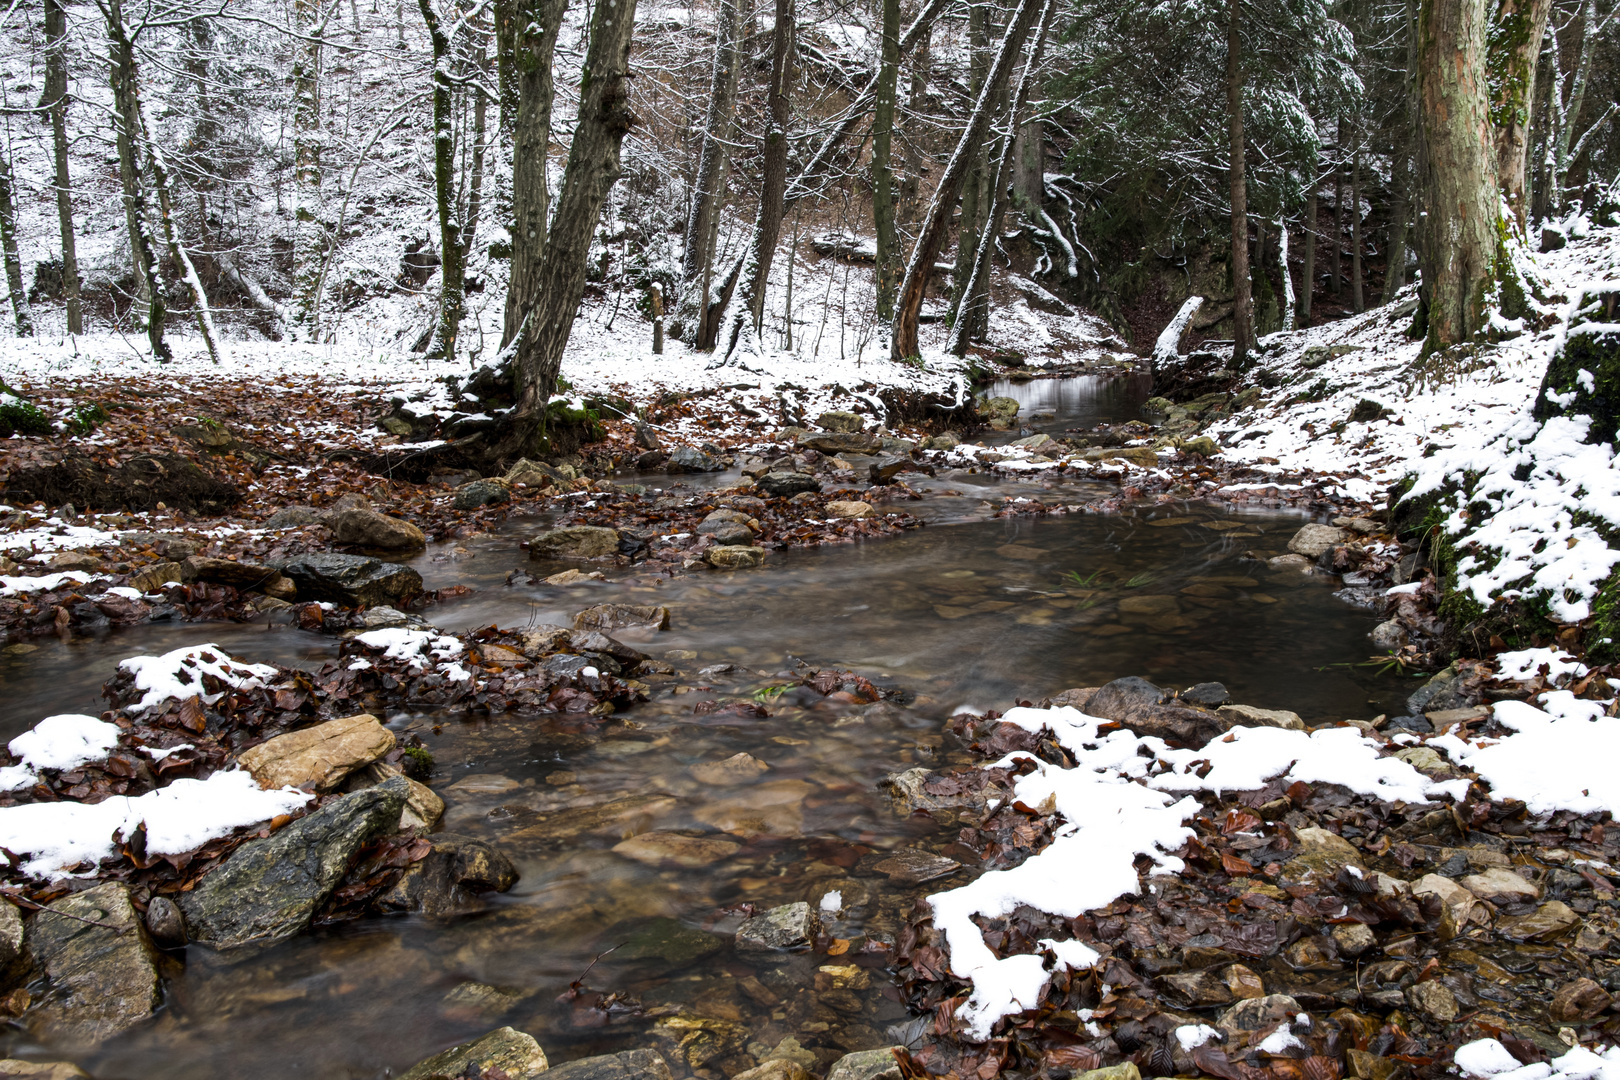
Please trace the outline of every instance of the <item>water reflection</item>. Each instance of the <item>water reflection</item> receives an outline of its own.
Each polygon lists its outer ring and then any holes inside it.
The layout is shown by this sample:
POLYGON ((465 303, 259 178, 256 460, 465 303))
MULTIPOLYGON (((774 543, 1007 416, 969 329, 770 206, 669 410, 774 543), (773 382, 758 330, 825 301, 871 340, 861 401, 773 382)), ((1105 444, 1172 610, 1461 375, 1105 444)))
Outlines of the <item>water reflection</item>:
POLYGON ((1035 430, 1054 434, 1069 428, 1088 428, 1104 422, 1119 423, 1139 418, 1139 407, 1151 395, 1152 377, 1147 371, 1125 375, 1092 375, 1024 381, 998 380, 986 390, 987 395, 1010 397, 1020 403, 1019 424, 1035 430))

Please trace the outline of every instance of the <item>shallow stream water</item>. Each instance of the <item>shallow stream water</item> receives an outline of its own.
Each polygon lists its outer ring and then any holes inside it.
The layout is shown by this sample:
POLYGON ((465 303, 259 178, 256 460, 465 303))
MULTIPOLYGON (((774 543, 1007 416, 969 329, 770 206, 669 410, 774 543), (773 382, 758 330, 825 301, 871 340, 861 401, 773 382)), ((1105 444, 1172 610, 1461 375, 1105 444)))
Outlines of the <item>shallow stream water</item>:
MULTIPOLYGON (((947 844, 951 828, 897 816, 877 786, 883 774, 951 759, 943 729, 953 711, 993 709, 1134 673, 1171 687, 1219 679, 1241 703, 1298 710, 1308 723, 1384 713, 1409 689, 1362 666, 1374 617, 1333 597, 1333 579, 1272 571, 1251 556, 1279 554, 1305 518, 1287 513, 1230 513, 1201 504, 1147 507, 1133 514, 988 519, 1003 497, 1081 498, 1087 487, 959 473, 919 482, 925 499, 903 505, 930 524, 889 541, 772 554, 761 571, 692 574, 655 584, 615 580, 565 588, 528 584, 528 574, 563 568, 529 563, 517 544, 538 519, 511 522, 502 533, 433 548, 416 560, 430 588, 466 583, 474 593, 425 612, 444 629, 570 622, 573 612, 602 601, 667 604, 674 614, 668 632, 615 635, 678 669, 652 681, 652 700, 604 726, 560 718, 402 712, 385 718, 398 733, 420 732, 438 762, 433 785, 449 804, 443 829, 496 841, 519 866, 521 882, 481 914, 445 922, 418 917, 375 918, 326 929, 254 955, 218 957, 193 947, 156 1022, 77 1059, 97 1077, 374 1078, 504 1023, 535 1034, 553 1061, 650 1045, 666 1052, 679 1074, 726 1075, 774 1052, 821 1070, 841 1053, 889 1044, 906 1014, 885 992, 884 952, 918 896, 967 880, 965 871, 922 886, 891 879, 878 863, 898 848, 947 844), (828 935, 850 943, 841 955, 746 955, 731 948, 740 904, 820 903, 836 891, 824 918, 828 935), (780 691, 806 667, 848 669, 906 693, 903 704, 838 705, 805 688, 780 691), (611 1020, 557 1000, 586 970, 585 985, 640 1002, 639 1012, 611 1020), (686 836, 686 866, 649 865, 616 844, 654 832, 686 836), (692 713, 697 700, 765 701, 769 719, 692 713), (657 1031, 668 1017, 702 1021, 683 1051, 657 1031), (744 752, 767 768, 703 769, 744 752)), ((314 666, 336 653, 332 638, 261 624, 152 626, 0 657, 6 739, 52 712, 99 710, 99 687, 122 657, 211 640, 242 659, 314 666)), ((16 1033, 1 1050, 45 1054, 16 1033)))

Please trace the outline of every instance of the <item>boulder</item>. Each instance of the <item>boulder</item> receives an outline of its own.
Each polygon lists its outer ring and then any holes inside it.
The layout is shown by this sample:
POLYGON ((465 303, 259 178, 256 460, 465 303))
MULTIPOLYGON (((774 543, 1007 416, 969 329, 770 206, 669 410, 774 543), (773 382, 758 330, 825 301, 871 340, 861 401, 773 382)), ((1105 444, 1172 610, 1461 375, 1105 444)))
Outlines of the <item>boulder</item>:
POLYGON ((1556 937, 1580 923, 1580 918, 1570 907, 1559 901, 1550 901, 1529 914, 1502 918, 1496 924, 1497 933, 1507 940, 1517 942, 1546 941, 1556 937))
POLYGON ((1458 883, 1479 899, 1492 902, 1500 906, 1534 901, 1540 898, 1541 888, 1509 869, 1493 866, 1482 873, 1465 876, 1458 883))
POLYGON ((796 445, 800 450, 811 449, 827 455, 874 453, 882 449, 882 438, 874 433, 834 432, 830 433, 809 433, 798 438, 796 445))
POLYGON ((354 508, 330 514, 326 522, 336 543, 385 550, 416 550, 425 546, 426 538, 421 529, 407 521, 364 508, 354 508))
POLYGON ((711 548, 705 553, 705 560, 716 569, 733 570, 761 566, 765 560, 765 550, 759 547, 735 545, 725 545, 711 548))
POLYGON ((371 714, 359 714, 274 737, 251 748, 239 755, 239 763, 252 774, 261 787, 268 789, 288 786, 321 792, 330 791, 354 771, 377 760, 394 748, 396 738, 371 714))
POLYGON ((548 1062, 543 1050, 532 1036, 509 1027, 502 1027, 470 1041, 450 1048, 419 1063, 400 1075, 399 1080, 440 1080, 444 1078, 504 1076, 510 1080, 533 1080, 548 1071, 548 1062))
POLYGON ((1186 745, 1202 745, 1225 730, 1225 725, 1212 713, 1185 705, 1163 703, 1169 696, 1166 691, 1138 677, 1124 677, 1103 686, 1087 701, 1086 712, 1090 715, 1122 723, 1138 734, 1171 739, 1186 745))
POLYGON ((986 797, 981 789, 954 794, 937 795, 927 790, 927 783, 932 773, 922 766, 887 775, 879 781, 879 785, 889 797, 898 813, 908 814, 920 811, 932 812, 942 810, 985 807, 986 797))
POLYGON ((1300 529, 1289 542, 1288 547, 1290 552, 1313 560, 1319 558, 1333 547, 1346 543, 1352 535, 1346 530, 1320 524, 1309 524, 1300 529))
POLYGON ((876 517, 876 510, 872 504, 862 501, 831 501, 826 504, 824 511, 830 519, 863 519, 876 517))
POLYGON ((732 515, 738 512, 721 510, 710 515, 696 527, 696 534, 713 536, 716 544, 724 546, 749 546, 756 535, 745 521, 738 521, 731 517, 718 515, 732 515))
POLYGON ((1199 707, 1217 708, 1230 702, 1230 695, 1224 685, 1218 682, 1205 682, 1194 685, 1179 695, 1180 700, 1199 707))
POLYGON ((833 1063, 827 1074, 827 1080, 900 1080, 902 1074, 893 1051, 899 1047, 877 1049, 847 1054, 833 1063))
POLYGON ((507 892, 517 881, 520 875, 511 860, 490 844, 472 837, 444 833, 432 836, 432 849, 426 857, 410 865, 397 883, 379 899, 379 904, 390 910, 419 912, 432 916, 446 916, 482 907, 481 896, 490 892, 507 892))
POLYGON ((8 990, 27 970, 29 962, 25 947, 25 931, 20 912, 15 905, 0 899, 0 991, 8 990))
POLYGON ((305 505, 294 505, 280 509, 264 522, 261 528, 269 530, 284 530, 304 527, 322 523, 325 514, 314 507, 305 505))
POLYGON ((650 606, 615 604, 600 604, 585 609, 574 616, 575 630, 602 631, 627 628, 669 630, 670 608, 663 606, 650 606))
POLYGON ((776 497, 791 497, 802 493, 819 492, 821 488, 820 483, 810 476, 804 473, 789 471, 774 471, 761 476, 756 482, 757 489, 764 495, 776 497))
POLYGON ((731 1080, 813 1080, 811 1074, 807 1072, 803 1066, 794 1061, 784 1058, 770 1058, 757 1067, 740 1072, 731 1080))
POLYGON ((998 421, 1009 423, 1018 415, 1020 408, 1019 404, 1014 398, 997 396, 984 401, 980 411, 993 422, 998 421))
POLYGON ((572 525, 544 530, 530 539, 529 556, 531 560, 570 558, 602 558, 617 555, 620 536, 616 530, 600 526, 572 525))
POLYGON ((1345 957, 1352 959, 1362 956, 1376 945, 1376 939, 1372 930, 1364 924, 1355 922, 1333 926, 1331 935, 1340 954, 1345 957))
POLYGON ((857 433, 862 431, 865 425, 864 419, 858 414, 846 411, 828 411, 820 415, 815 423, 826 432, 843 433, 857 433))
POLYGON ((870 483, 876 485, 884 485, 889 483, 902 471, 909 467, 911 463, 909 457, 886 455, 876 458, 867 465, 867 476, 870 483))
POLYGON ((1479 901, 1471 892, 1451 879, 1435 874, 1427 874, 1414 882, 1411 887, 1412 896, 1419 899, 1429 895, 1438 897, 1442 905, 1440 936, 1445 939, 1453 938, 1473 915, 1479 901))
POLYGON ((962 443, 960 438, 954 434, 949 432, 924 439, 920 447, 925 450, 948 451, 953 450, 962 443))
POLYGON ((809 947, 818 929, 816 919, 808 903, 799 902, 774 908, 745 920, 738 929, 736 935, 736 948, 752 951, 795 950, 809 947))
POLYGON ((679 447, 670 452, 666 464, 666 470, 670 472, 692 472, 697 473, 721 471, 725 467, 723 462, 716 456, 692 447, 679 447))
POLYGON ((267 943, 294 935, 307 927, 315 912, 341 882, 353 856, 368 842, 397 828, 410 791, 404 777, 395 777, 377 786, 344 796, 267 837, 240 846, 223 865, 210 873, 179 901, 191 940, 220 950, 256 943, 267 943))
POLYGON ((1413 1010, 1432 1022, 1448 1023, 1456 1019, 1460 1013, 1459 1005, 1453 992, 1437 979, 1417 983, 1406 990, 1406 1000, 1413 1010))
POLYGON ((558 470, 549 465, 524 458, 516 462, 505 474, 504 479, 511 486, 521 485, 533 488, 543 488, 557 485, 566 486, 570 482, 558 470))
POLYGON ((510 484, 503 479, 478 479, 463 485, 457 489, 453 498, 453 505, 456 510, 469 511, 487 505, 496 505, 509 502, 511 497, 510 484))
POLYGON ((332 553, 316 553, 296 557, 279 564, 278 569, 294 582, 299 596, 306 600, 324 600, 350 607, 374 607, 397 606, 423 593, 423 580, 416 570, 400 564, 384 562, 373 557, 332 553))
POLYGON ((1312 564, 1311 560, 1302 555, 1290 553, 1284 555, 1273 557, 1266 560, 1268 569, 1276 571, 1291 571, 1301 572, 1310 570, 1312 564))
POLYGON ((655 1051, 642 1049, 575 1060, 549 1069, 548 1080, 671 1080, 671 1073, 663 1057, 655 1051))
POLYGON ((1305 730, 1305 726, 1299 714, 1286 710, 1268 710, 1245 705, 1223 705, 1216 710, 1216 714, 1231 726, 1256 727, 1273 727, 1294 730, 1305 730))
POLYGON ((98 1042, 131 1028, 153 1014, 162 1001, 154 947, 123 883, 108 882, 53 902, 32 920, 28 945, 35 964, 50 980, 50 991, 30 1017, 38 1036, 52 1042, 83 1045, 98 1042), (50 911, 73 917, 52 917, 50 911))
POLYGON ((1296 845, 1294 852, 1284 865, 1282 878, 1291 883, 1303 882, 1329 885, 1343 868, 1350 866, 1365 871, 1361 853, 1343 837, 1319 827, 1308 827, 1295 830, 1296 845))

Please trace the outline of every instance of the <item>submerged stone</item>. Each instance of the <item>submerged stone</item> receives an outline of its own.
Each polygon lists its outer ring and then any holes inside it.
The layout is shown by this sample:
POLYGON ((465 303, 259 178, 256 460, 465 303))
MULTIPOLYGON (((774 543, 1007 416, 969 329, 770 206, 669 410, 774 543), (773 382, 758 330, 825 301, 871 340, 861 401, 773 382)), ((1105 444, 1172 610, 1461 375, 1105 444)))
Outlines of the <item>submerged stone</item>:
POLYGON ((470 1076, 483 1077, 498 1075, 514 1080, 533 1080, 548 1071, 548 1063, 543 1050, 532 1036, 509 1027, 502 1027, 468 1042, 457 1045, 419 1063, 401 1075, 398 1080, 437 1080, 443 1078, 470 1076))
POLYGON ((120 1033, 149 1018, 162 1002, 154 949, 124 884, 109 882, 55 901, 33 918, 28 945, 37 966, 50 980, 50 990, 30 1018, 37 1033, 46 1040, 69 1044, 93 1044, 120 1033))

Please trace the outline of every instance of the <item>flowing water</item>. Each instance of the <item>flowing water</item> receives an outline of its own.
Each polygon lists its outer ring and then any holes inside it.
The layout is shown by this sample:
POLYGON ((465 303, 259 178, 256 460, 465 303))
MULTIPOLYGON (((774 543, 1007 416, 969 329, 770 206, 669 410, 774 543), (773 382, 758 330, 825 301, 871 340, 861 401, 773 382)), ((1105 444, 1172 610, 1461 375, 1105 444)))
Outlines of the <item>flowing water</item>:
MULTIPOLYGON (((647 1045, 664 1050, 679 1074, 722 1076, 775 1052, 821 1069, 841 1053, 889 1044, 905 1010, 885 993, 884 952, 918 896, 966 879, 964 872, 921 886, 891 880, 877 864, 897 848, 945 844, 950 828, 897 816, 876 784, 884 773, 951 760, 943 726, 957 709, 986 710, 1134 673, 1172 687, 1219 679, 1239 702, 1298 710, 1310 722, 1386 712, 1406 689, 1360 665, 1374 618, 1333 598, 1330 580, 1270 570, 1244 553, 1279 554, 1304 517, 1163 505, 1124 515, 989 520, 1004 495, 1062 501, 1097 489, 958 473, 920 483, 926 498, 906 506, 930 524, 894 540, 771 555, 763 571, 693 574, 656 584, 616 581, 565 588, 526 584, 530 568, 516 543, 535 522, 513 522, 504 533, 433 548, 416 561, 430 588, 467 583, 474 593, 426 612, 445 629, 569 621, 573 612, 600 601, 668 604, 674 615, 668 632, 617 635, 678 669, 653 681, 652 700, 606 725, 562 718, 401 712, 386 719, 398 733, 419 732, 438 761, 433 785, 448 803, 444 829, 495 841, 520 867, 521 882, 480 914, 448 922, 407 915, 345 923, 245 957, 189 950, 158 1020, 79 1059, 95 1076, 373 1078, 504 1023, 535 1034, 553 1061, 647 1045), (729 942, 741 910, 803 900, 820 907, 828 936, 850 943, 838 956, 740 954, 729 942), (836 704, 804 687, 782 691, 806 666, 847 668, 906 695, 877 705, 836 704), (684 866, 647 865, 616 844, 652 832, 680 832, 684 866), (580 978, 591 989, 640 1003, 627 1013, 578 1008, 558 997, 580 978), (692 712, 698 700, 765 701, 769 719, 692 712), (767 767, 703 769, 743 752, 767 767), (684 1050, 665 1035, 670 1017, 687 1024, 684 1050)), ((261 624, 152 626, 0 657, 8 737, 51 712, 98 710, 98 689, 121 657, 209 640, 243 659, 315 666, 336 652, 330 637, 261 624)), ((45 1054, 15 1032, 3 1050, 45 1054)))

